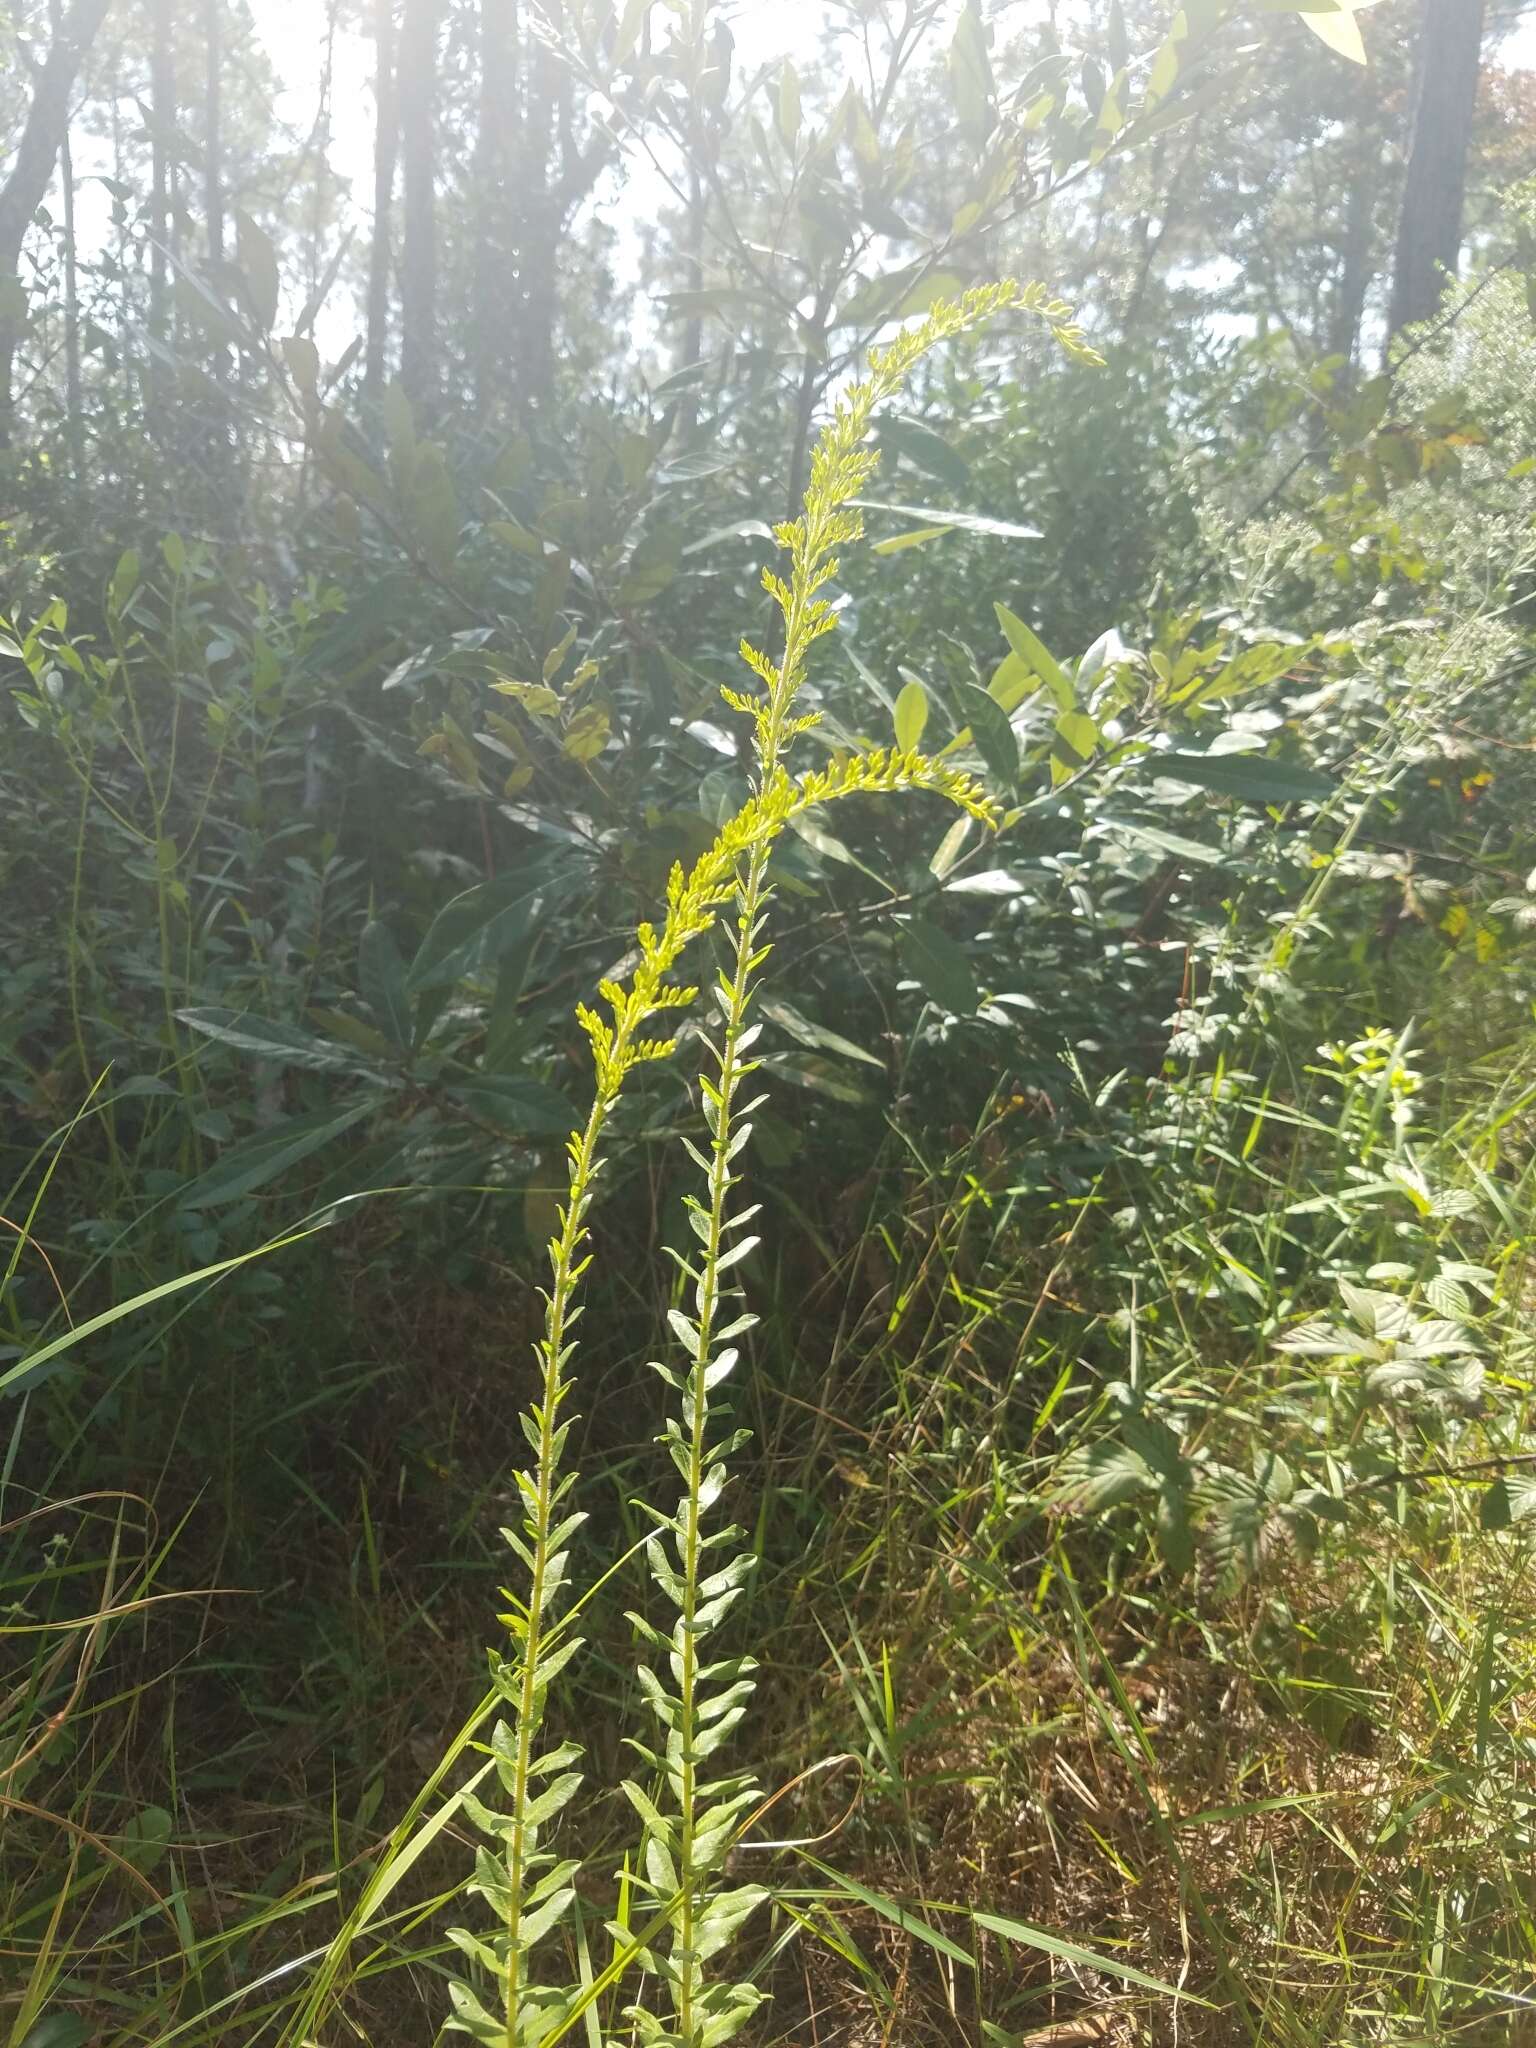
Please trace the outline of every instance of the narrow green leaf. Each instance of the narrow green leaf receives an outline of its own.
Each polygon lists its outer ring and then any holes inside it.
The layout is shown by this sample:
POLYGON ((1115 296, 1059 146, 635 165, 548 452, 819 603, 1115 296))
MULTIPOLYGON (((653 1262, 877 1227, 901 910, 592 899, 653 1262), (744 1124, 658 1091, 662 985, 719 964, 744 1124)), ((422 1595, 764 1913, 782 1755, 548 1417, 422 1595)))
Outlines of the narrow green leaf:
POLYGON ((62 1336, 32 1352, 0 1374, 0 1392, 103 1329, 162 1300, 202 1282, 209 1282, 254 1260, 315 1234, 318 1224, 271 1241, 249 1252, 226 1259, 174 1278, 118 1304, 68 1331, 62 1336))
POLYGON ((359 1062, 337 1047, 287 1024, 213 1006, 177 1011, 178 1019, 200 1034, 245 1053, 281 1064, 321 1071, 360 1071, 359 1062))
POLYGON ((1330 779, 1313 771, 1253 754, 1215 754, 1197 755, 1174 753, 1150 756, 1147 765, 1157 777, 1181 781, 1247 802, 1266 805, 1297 801, 1324 803, 1335 794, 1337 785, 1330 779))
POLYGON ((988 1912, 976 1911, 971 1916, 975 1925, 1006 1940, 1072 1964, 1115 1976, 1122 1981, 1170 1998, 1204 2006, 1206 2001, 1137 1969, 1109 1954, 1082 1946, 1025 1923, 988 1912))
POLYGON ((952 530, 952 524, 934 524, 893 536, 872 544, 870 552, 879 555, 888 555, 921 545, 935 538, 944 536, 952 530))
POLYGON ((212 1167, 186 1185, 179 1194, 176 1202, 182 1210, 204 1211, 251 1193, 360 1122, 375 1109, 377 1097, 336 1112, 330 1109, 286 1119, 226 1149, 212 1167))

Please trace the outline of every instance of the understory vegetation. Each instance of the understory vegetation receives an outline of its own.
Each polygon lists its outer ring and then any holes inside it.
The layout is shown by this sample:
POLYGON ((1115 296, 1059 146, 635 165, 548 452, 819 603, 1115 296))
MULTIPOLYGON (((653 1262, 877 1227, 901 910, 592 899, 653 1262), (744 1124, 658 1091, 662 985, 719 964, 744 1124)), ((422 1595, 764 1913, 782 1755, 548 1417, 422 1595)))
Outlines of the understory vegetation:
POLYGON ((1462 133, 1436 94, 1457 53, 1441 6, 856 3, 770 30, 761 7, 333 3, 310 139, 287 128, 259 5, 0 6, 32 98, 0 119, 0 574, 0 2045, 596 2048, 1081 2048, 1513 2048, 1536 2037, 1536 625, 1536 116, 1481 6, 1462 133), (368 53, 374 216, 336 168, 345 63, 368 53), (1463 220, 1437 268, 1415 197, 1426 153, 1466 175, 1463 220))

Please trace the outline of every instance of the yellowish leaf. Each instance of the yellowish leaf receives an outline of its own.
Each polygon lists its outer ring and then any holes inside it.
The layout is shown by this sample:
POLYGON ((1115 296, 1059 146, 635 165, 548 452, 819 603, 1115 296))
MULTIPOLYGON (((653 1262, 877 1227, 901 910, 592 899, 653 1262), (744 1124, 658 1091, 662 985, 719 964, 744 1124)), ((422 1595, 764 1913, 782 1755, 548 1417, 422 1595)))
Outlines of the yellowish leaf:
POLYGON ((1324 12, 1304 11, 1300 18, 1328 47, 1347 59, 1364 66, 1368 60, 1360 28, 1354 17, 1356 4, 1370 4, 1370 0, 1340 0, 1337 7, 1324 12))

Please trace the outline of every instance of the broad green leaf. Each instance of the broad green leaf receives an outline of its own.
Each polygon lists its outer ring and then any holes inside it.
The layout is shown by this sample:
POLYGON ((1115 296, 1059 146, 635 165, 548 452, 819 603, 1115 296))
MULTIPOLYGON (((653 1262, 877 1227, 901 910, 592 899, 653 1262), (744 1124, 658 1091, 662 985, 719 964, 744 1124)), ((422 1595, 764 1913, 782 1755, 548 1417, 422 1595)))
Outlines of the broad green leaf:
POLYGON ((237 258, 242 277, 247 308, 261 330, 268 334, 276 319, 280 288, 276 250, 271 238, 248 213, 241 211, 236 213, 237 258))
POLYGON ((1330 779, 1313 771, 1253 754, 1196 755, 1174 753, 1149 756, 1146 765, 1158 777, 1184 782, 1247 802, 1265 805, 1299 802, 1324 803, 1336 793, 1336 784, 1330 779))
POLYGON ((937 298, 951 298, 964 291, 967 281, 954 271, 932 269, 920 262, 860 283, 838 313, 835 324, 875 324, 926 313, 937 298))
POLYGON ((581 708, 570 721, 562 743, 563 751, 568 757, 585 764, 597 759, 607 746, 611 735, 610 714, 602 706, 588 705, 581 708))
POLYGON ((138 586, 141 568, 140 557, 136 550, 129 549, 121 555, 113 574, 109 588, 109 605, 114 612, 120 613, 129 602, 138 586))
POLYGON ((911 918, 902 928, 899 943, 902 963, 934 1003, 953 1014, 973 1014, 980 1004, 980 990, 965 950, 940 928, 921 918, 911 918))
POLYGON ((1164 98, 1176 82, 1180 69, 1179 44, 1185 38, 1178 33, 1178 16, 1176 26, 1157 50, 1150 69, 1145 90, 1145 105, 1149 108, 1164 98))
POLYGON ((546 683, 502 678, 494 681, 490 687, 498 693, 513 698, 532 716, 544 719, 557 717, 561 707, 561 700, 557 692, 546 683))
POLYGON ((331 1108, 285 1120, 226 1149, 212 1167, 186 1185, 177 1196, 178 1207, 187 1210, 202 1211, 249 1194, 360 1122, 375 1109, 376 1099, 353 1105, 339 1113, 331 1108))
POLYGON ((949 827, 929 862, 930 871, 942 883, 952 871, 972 833, 973 822, 969 817, 961 816, 949 827))
POLYGON ((943 435, 919 421, 896 418, 885 422, 881 427, 880 440, 900 457, 910 461, 934 478, 959 490, 965 490, 970 484, 970 466, 957 448, 943 435))
POLYGON ((793 154, 798 142, 801 125, 801 96, 798 74, 793 64, 787 60, 781 67, 775 111, 776 124, 780 135, 788 150, 793 154))
POLYGON ((762 997, 758 1006, 762 1014, 803 1045, 813 1049, 836 1052, 885 1071, 885 1060, 804 1014, 785 999, 762 997))
POLYGON ((1351 15, 1305 13, 1300 18, 1326 45, 1342 56, 1363 66, 1368 62, 1361 31, 1351 15))
POLYGON ((492 1122, 517 1135, 564 1135, 574 1128, 578 1120, 574 1106, 556 1087, 535 1077, 523 1075, 483 1076, 472 1083, 452 1084, 449 1091, 454 1102, 477 1119, 492 1122))
POLYGON ((1134 821, 1104 819, 1102 828, 1106 837, 1126 839, 1189 865, 1214 866, 1229 864, 1231 857, 1220 849, 1159 828, 1134 821))
POLYGON ((1354 17, 1356 11, 1371 4, 1374 0, 1282 0, 1280 11, 1299 12, 1303 23, 1331 49, 1348 60, 1364 66, 1368 60, 1360 28, 1354 17))
POLYGON ((411 1044, 411 1017, 404 962, 388 926, 373 918, 364 928, 359 943, 359 990, 384 1035, 402 1050, 411 1044))
POLYGON ((988 685, 988 692, 1005 712, 1011 712, 1042 686, 1040 679, 1019 655, 1010 650, 995 670, 988 685))
POLYGON ((997 617, 1012 650, 1033 674, 1038 677, 1052 695, 1060 711, 1069 712, 1075 708, 1076 698, 1073 682, 1027 625, 1005 606, 999 603, 994 606, 997 617))
POLYGON ((777 1077, 833 1100, 852 1105, 863 1105, 870 1100, 868 1091, 848 1075, 845 1070, 813 1052, 770 1054, 763 1064, 777 1077))
POLYGON ((172 1816, 163 1806, 151 1805, 130 1816, 115 1844, 121 1856, 141 1873, 148 1873, 165 1857, 173 1828, 172 1816))
POLYGON ((948 67, 951 85, 962 130, 979 139, 984 137, 991 125, 993 82, 986 32, 977 0, 964 0, 953 41, 948 52, 948 67))
POLYGON ((1070 710, 1061 714, 1056 721, 1051 760, 1053 780, 1064 780, 1089 762, 1097 749, 1099 741, 1099 729, 1094 719, 1085 712, 1070 710))
POLYGON ((411 995, 484 971, 525 936, 539 910, 544 876, 522 869, 478 885, 453 899, 435 918, 408 970, 406 986, 411 995))
POLYGON ((927 724, 929 713, 929 702, 926 690, 920 682, 913 680, 905 683, 896 700, 894 711, 894 728, 897 747, 904 752, 910 752, 917 747, 927 724))
POLYGON ((42 2016, 31 2025, 19 2044, 19 2048, 86 2048, 97 2032, 94 2024, 74 2014, 56 2012, 42 2016))
POLYGON ((957 694, 957 703, 962 717, 968 722, 974 743, 993 778, 1007 790, 1012 790, 1017 782, 1019 770, 1018 740, 1007 714, 989 692, 973 685, 962 685, 957 694))
POLYGON ((321 364, 319 352, 314 342, 306 336, 283 336, 280 345, 282 357, 302 397, 311 403, 318 403, 318 386, 321 364))
POLYGON ((1503 1530, 1536 1516, 1536 1477, 1528 1472, 1511 1471, 1497 1478, 1484 1492, 1480 1506, 1480 1524, 1484 1529, 1503 1530))
POLYGON ((653 0, 627 0, 620 22, 615 47, 615 57, 618 64, 626 64, 638 46, 653 0))

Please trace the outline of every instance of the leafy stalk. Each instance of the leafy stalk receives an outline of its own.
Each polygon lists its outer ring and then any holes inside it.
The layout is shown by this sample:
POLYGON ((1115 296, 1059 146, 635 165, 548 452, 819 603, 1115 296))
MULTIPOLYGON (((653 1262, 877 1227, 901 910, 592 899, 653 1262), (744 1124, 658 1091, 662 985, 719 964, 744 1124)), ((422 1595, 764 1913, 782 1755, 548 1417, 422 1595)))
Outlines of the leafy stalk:
POLYGON ((495 1986, 495 2013, 470 1981, 451 1979, 449 2027, 493 2048, 533 2048, 570 2013, 577 1991, 535 1977, 531 1952, 569 1916, 578 1864, 543 1847, 543 1833, 581 1785, 578 1744, 543 1747, 542 1730, 551 1682, 582 1644, 561 1618, 572 1540, 585 1517, 569 1506, 576 1475, 562 1469, 581 1285, 591 1261, 587 1217, 602 1168, 608 1124, 630 1073, 675 1051, 676 1039, 648 1029, 698 994, 670 980, 686 948, 736 906, 735 970, 716 990, 724 1024, 713 1077, 703 1083, 713 1144, 709 1159, 691 1147, 706 1176, 707 1199, 690 1211, 704 1251, 694 1277, 696 1319, 672 1313, 692 1363, 685 1377, 658 1367, 683 1396, 683 1420, 668 1437, 684 1486, 681 1506, 651 1544, 652 1569, 681 1610, 668 1650, 676 1696, 643 1672, 650 1701, 668 1730, 665 1773, 677 1820, 667 1821, 636 1786, 625 1787, 646 1820, 649 1881, 679 1903, 668 1972, 678 2006, 679 2032, 660 2036, 699 2048, 730 2038, 757 1999, 750 1987, 705 1985, 702 1967, 761 1896, 753 1887, 731 1895, 712 1891, 740 1814, 755 1795, 748 1780, 704 1781, 697 1768, 730 1734, 751 1688, 748 1664, 701 1664, 697 1647, 738 1596, 747 1568, 739 1557, 706 1576, 703 1559, 737 1532, 706 1533, 703 1520, 723 1486, 730 1445, 710 1444, 710 1391, 736 1359, 726 1345, 751 1319, 721 1327, 727 1272, 752 1248, 728 1210, 735 1160, 751 1131, 736 1100, 755 1030, 749 1023, 772 844, 794 816, 844 795, 909 788, 933 789, 994 827, 998 809, 971 777, 910 750, 869 750, 797 779, 783 765, 789 743, 817 719, 793 715, 810 646, 836 622, 820 591, 836 572, 835 550, 863 530, 849 506, 877 459, 861 447, 873 412, 928 347, 1010 305, 1042 314, 1071 351, 1089 354, 1063 306, 1038 287, 988 286, 934 312, 872 361, 870 379, 843 398, 814 456, 803 516, 777 532, 792 559, 790 581, 764 573, 785 620, 785 652, 778 665, 743 642, 743 656, 766 686, 760 695, 722 694, 756 723, 756 789, 689 871, 673 868, 661 928, 644 922, 634 934, 638 959, 627 980, 599 984, 607 1015, 583 1004, 576 1013, 592 1044, 595 1090, 586 1124, 567 1141, 568 1179, 550 1260, 536 1394, 522 1420, 533 1464, 517 1474, 522 1523, 502 1533, 522 1570, 519 1590, 507 1592, 509 1651, 491 1656, 492 1681, 506 1708, 488 1742, 503 1797, 501 1811, 466 1791, 461 1807, 486 1836, 470 1886, 496 1915, 490 1933, 450 1930, 452 1941, 495 1986), (675 1538, 676 1566, 668 1563, 661 1533, 675 1538))
MULTIPOLYGON (((745 1713, 753 1685, 752 1659, 705 1660, 702 1646, 746 1588, 752 1559, 738 1550, 721 1561, 716 1554, 741 1538, 735 1527, 706 1532, 706 1518, 723 1491, 734 1440, 715 1437, 711 1395, 739 1361, 733 1342, 757 1321, 749 1312, 732 1315, 732 1272, 758 1242, 742 1231, 756 1210, 733 1210, 737 1160, 751 1134, 752 1103, 738 1100, 757 1063, 748 1056, 760 1028, 749 1021, 756 984, 770 948, 764 941, 772 844, 787 820, 775 817, 738 854, 732 880, 736 917, 729 969, 715 986, 720 1036, 709 1044, 713 1071, 701 1080, 709 1153, 689 1148, 704 1177, 704 1198, 688 1203, 698 1262, 675 1255, 693 1287, 693 1315, 674 1307, 669 1320, 687 1358, 680 1370, 660 1361, 655 1368, 680 1397, 681 1419, 669 1419, 664 1438, 683 1484, 675 1515, 660 1515, 649 1548, 652 1576, 678 1612, 669 1638, 635 1616, 643 1636, 665 1656, 671 1687, 648 1665, 640 1681, 664 1734, 663 1756, 636 1744, 665 1785, 666 1813, 635 1783, 624 1788, 645 1825, 644 1871, 656 1897, 678 1899, 669 1950, 646 1956, 669 1989, 672 2024, 637 2006, 632 2014, 650 2048, 715 2048, 735 2035, 762 1997, 751 1983, 709 1978, 707 1967, 765 1895, 756 1885, 725 1887, 720 1882, 742 1815, 760 1796, 751 1776, 709 1777, 703 1770, 745 1713)), ((723 690, 727 703, 754 720, 758 800, 784 785, 788 748, 817 718, 794 713, 811 648, 836 622, 822 591, 838 571, 837 549, 860 538, 863 523, 853 505, 879 459, 864 444, 876 407, 899 388, 912 364, 931 346, 1014 304, 1043 313, 1073 352, 1089 354, 1062 307, 1040 290, 1005 284, 972 292, 956 305, 940 305, 886 351, 872 353, 868 378, 841 399, 814 452, 802 516, 777 528, 776 537, 791 559, 788 579, 765 571, 764 582, 782 614, 785 650, 777 663, 744 641, 740 652, 764 687, 752 695, 723 690)), ((996 815, 970 795, 956 798, 995 824, 996 815)))

